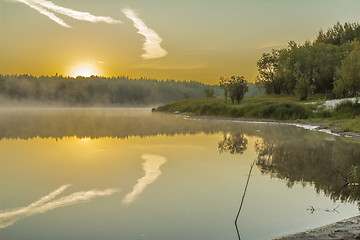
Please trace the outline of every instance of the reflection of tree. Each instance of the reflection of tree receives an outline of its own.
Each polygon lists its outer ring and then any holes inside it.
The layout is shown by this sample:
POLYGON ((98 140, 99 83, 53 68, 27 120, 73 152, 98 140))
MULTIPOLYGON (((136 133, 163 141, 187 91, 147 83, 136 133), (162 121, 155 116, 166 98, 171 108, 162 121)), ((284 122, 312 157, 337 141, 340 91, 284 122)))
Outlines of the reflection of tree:
POLYGON ((244 152, 247 148, 248 141, 243 134, 241 134, 237 132, 238 133, 224 134, 223 139, 223 140, 218 143, 218 148, 220 153, 225 152, 229 152, 232 154, 243 154, 244 152))
POLYGON ((360 201, 360 187, 347 185, 342 176, 346 176, 349 181, 358 181, 357 176, 359 176, 359 167, 353 167, 360 165, 360 143, 345 141, 340 139, 334 140, 323 140, 307 139, 303 138, 299 139, 278 140, 268 140, 264 139, 256 142, 256 150, 258 154, 257 165, 263 173, 269 174, 274 177, 286 180, 288 186, 291 187, 296 183, 301 182, 304 186, 308 183, 314 186, 317 192, 322 191, 333 200, 352 201, 360 201))

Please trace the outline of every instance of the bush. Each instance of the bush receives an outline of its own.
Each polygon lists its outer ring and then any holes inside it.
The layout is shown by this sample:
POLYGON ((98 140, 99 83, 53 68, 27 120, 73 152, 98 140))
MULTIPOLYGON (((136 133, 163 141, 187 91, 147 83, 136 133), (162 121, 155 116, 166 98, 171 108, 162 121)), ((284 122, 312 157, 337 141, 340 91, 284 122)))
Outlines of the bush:
POLYGON ((358 116, 360 116, 360 103, 356 102, 348 101, 344 101, 335 106, 334 112, 334 116, 337 118, 346 118, 344 119, 354 118, 358 116))

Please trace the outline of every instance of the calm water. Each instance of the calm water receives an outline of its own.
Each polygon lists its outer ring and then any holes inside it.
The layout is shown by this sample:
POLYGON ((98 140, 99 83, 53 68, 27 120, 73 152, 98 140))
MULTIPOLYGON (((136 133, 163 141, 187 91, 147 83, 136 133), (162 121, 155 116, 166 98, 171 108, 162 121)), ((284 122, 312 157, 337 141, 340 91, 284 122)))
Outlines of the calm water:
POLYGON ((242 239, 266 239, 320 226, 359 214, 358 205, 360 194, 358 187, 345 186, 340 174, 346 175, 360 164, 360 142, 292 127, 257 124, 244 124, 213 120, 209 121, 186 120, 178 116, 151 113, 149 109, 31 109, 1 109, 0 114, 0 239, 73 240, 83 239, 92 240, 144 239, 148 240, 219 239, 237 239, 234 219, 238 210, 251 164, 255 161, 244 203, 239 219, 239 229, 242 239))

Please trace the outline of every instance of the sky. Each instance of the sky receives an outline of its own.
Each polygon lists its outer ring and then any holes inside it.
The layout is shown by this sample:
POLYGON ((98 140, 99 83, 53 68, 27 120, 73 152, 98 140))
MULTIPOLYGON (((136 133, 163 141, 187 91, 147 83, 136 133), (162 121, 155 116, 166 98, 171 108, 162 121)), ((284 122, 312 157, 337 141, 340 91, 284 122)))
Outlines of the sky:
POLYGON ((142 77, 155 78, 160 80, 173 79, 177 80, 198 81, 210 84, 216 84, 221 76, 239 75, 254 83, 257 73, 256 62, 264 52, 269 52, 273 48, 283 48, 292 40, 302 45, 306 40, 313 41, 320 29, 326 30, 338 22, 360 22, 360 1, 354 0, 150 0, 0 0, 0 74, 62 75, 66 76, 89 75, 142 77))

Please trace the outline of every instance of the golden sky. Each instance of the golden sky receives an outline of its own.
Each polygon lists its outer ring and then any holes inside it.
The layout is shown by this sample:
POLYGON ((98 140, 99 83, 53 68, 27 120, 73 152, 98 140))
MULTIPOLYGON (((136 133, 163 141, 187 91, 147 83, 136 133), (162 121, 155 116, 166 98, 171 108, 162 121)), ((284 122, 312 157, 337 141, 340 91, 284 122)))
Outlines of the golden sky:
POLYGON ((256 62, 263 52, 286 46, 288 41, 293 40, 301 44, 308 40, 313 40, 320 29, 325 30, 337 22, 360 21, 360 1, 356 0, 179 0, 54 0, 0 0, 0 74, 14 74, 53 75, 58 74, 75 76, 79 74, 112 76, 125 75, 133 77, 147 77, 159 79, 191 80, 214 84, 218 82, 219 76, 242 75, 251 82, 256 78, 256 62))

